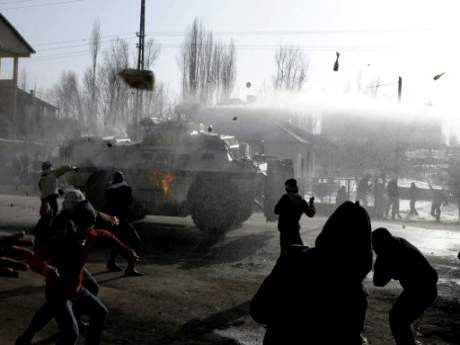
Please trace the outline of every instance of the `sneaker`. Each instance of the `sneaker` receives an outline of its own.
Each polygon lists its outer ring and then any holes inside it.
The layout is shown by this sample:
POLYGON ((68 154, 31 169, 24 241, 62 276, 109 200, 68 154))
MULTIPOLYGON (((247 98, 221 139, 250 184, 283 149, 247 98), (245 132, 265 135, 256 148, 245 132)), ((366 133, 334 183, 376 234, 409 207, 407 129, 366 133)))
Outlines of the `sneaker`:
POLYGON ((130 268, 132 269, 126 269, 125 272, 125 276, 142 276, 145 274, 143 273, 138 271, 134 268, 130 268))
POLYGON ((112 264, 107 264, 107 267, 108 271, 113 272, 118 272, 123 271, 121 270, 123 269, 114 263, 110 263, 112 264))

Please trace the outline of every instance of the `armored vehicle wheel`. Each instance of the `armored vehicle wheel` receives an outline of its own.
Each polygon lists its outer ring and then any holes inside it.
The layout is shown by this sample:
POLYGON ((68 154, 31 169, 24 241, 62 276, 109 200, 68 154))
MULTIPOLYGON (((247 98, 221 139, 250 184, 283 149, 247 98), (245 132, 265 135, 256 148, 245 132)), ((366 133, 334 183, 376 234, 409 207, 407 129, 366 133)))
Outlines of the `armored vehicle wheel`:
POLYGON ((231 183, 230 179, 226 176, 206 175, 198 175, 188 191, 188 200, 190 207, 191 215, 193 220, 199 229, 207 233, 211 236, 218 236, 223 234, 238 223, 238 215, 239 211, 238 202, 239 201, 237 187, 231 183))

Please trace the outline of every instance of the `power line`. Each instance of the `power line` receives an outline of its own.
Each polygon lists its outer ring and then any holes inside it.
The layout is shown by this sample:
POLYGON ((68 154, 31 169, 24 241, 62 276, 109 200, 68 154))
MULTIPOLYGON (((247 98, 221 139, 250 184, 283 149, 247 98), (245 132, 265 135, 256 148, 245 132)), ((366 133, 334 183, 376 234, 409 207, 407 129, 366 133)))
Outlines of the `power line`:
POLYGON ((0 1, 0 5, 9 4, 14 4, 18 3, 31 2, 35 0, 7 0, 5 1, 0 1))
POLYGON ((2 8, 1 11, 5 11, 21 9, 33 8, 40 7, 46 7, 58 5, 64 5, 78 2, 82 2, 85 0, 71 0, 69 1, 63 1, 59 2, 47 3, 33 5, 16 7, 6 8, 2 8))
MULTIPOLYGON (((89 56, 90 52, 87 50, 80 50, 78 51, 70 52, 59 54, 54 54, 39 56, 28 61, 30 63, 36 62, 40 62, 57 59, 63 59, 75 57, 89 56)), ((377 51, 381 50, 377 48, 355 47, 314 47, 300 46, 299 49, 310 51, 326 51, 324 52, 332 51, 336 51, 338 48, 342 51, 377 51)), ((261 51, 266 50, 274 50, 279 48, 279 45, 235 45, 235 48, 239 50, 257 50, 261 51)), ((182 45, 176 44, 161 44, 161 48, 172 49, 178 49, 182 47, 182 45)))
MULTIPOLYGON (((420 29, 345 29, 323 30, 276 30, 268 30, 246 31, 213 31, 213 35, 218 35, 247 36, 245 35, 254 36, 262 36, 295 35, 321 35, 344 34, 371 34, 394 33, 429 31, 429 29, 425 29, 420 29)), ((185 35, 185 32, 171 31, 160 31, 156 32, 150 32, 149 35, 156 36, 181 36, 185 35)))
MULTIPOLYGON (((70 45, 65 45, 52 47, 36 49, 40 52, 44 51, 57 50, 65 49, 82 47, 87 46, 89 42, 86 42, 86 43, 70 45)), ((113 42, 115 42, 119 39, 121 39, 122 38, 116 38, 112 39, 100 40, 101 44, 105 44, 113 42)), ((122 39, 128 40, 130 40, 136 38, 134 35, 130 37, 125 37, 122 39)))
MULTIPOLYGON (((213 31, 213 35, 224 35, 247 36, 257 36, 298 35, 319 35, 342 34, 367 34, 390 33, 414 32, 422 30, 423 31, 428 29, 413 30, 411 29, 359 29, 355 30, 343 29, 338 29, 336 30, 321 30, 299 31, 270 31, 266 30, 256 31, 213 31)), ((184 37, 187 33, 183 31, 155 31, 147 33, 150 37, 184 37)), ((35 45, 51 45, 65 43, 77 42, 81 41, 83 42, 91 40, 87 37, 77 39, 38 43, 35 45)), ((104 36, 102 37, 116 37, 128 35, 131 33, 124 33, 122 34, 115 34, 104 36)))
MULTIPOLYGON (((77 42, 89 42, 91 38, 87 37, 83 38, 69 40, 65 40, 46 42, 39 42, 33 45, 36 46, 43 46, 54 45, 70 43, 77 42)), ((105 38, 110 38, 108 37, 117 38, 123 38, 123 36, 131 36, 135 34, 131 33, 124 33, 122 34, 118 34, 104 35, 100 37, 105 38)))

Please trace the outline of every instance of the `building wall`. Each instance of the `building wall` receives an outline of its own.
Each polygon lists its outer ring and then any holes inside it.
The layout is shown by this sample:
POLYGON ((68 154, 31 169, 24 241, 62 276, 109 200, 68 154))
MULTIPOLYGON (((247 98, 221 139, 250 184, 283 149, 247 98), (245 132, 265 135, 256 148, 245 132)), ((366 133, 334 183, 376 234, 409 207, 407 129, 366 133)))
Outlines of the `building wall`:
POLYGON ((13 80, 0 80, 0 114, 1 112, 3 117, 6 114, 11 120, 14 109, 14 105, 15 95, 14 91, 15 89, 13 80))
POLYGON ((295 178, 299 181, 299 185, 303 186, 303 190, 307 190, 312 178, 315 173, 315 156, 311 145, 299 143, 273 142, 265 142, 264 147, 264 151, 266 155, 275 156, 279 159, 291 159, 293 162, 295 178))

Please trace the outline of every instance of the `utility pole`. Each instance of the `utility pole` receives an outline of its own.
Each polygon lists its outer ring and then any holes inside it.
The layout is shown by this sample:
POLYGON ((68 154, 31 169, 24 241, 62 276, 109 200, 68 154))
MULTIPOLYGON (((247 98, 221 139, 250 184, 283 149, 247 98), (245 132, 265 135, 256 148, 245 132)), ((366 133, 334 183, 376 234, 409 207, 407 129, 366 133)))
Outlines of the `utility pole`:
MULTIPOLYGON (((139 41, 137 45, 138 51, 138 59, 137 70, 140 71, 144 70, 144 58, 145 36, 145 0, 141 0, 140 23, 140 29, 137 34, 139 41)), ((137 90, 136 101, 136 121, 139 121, 142 114, 143 102, 143 90, 137 90)))
POLYGON ((401 102, 402 88, 402 78, 400 75, 398 78, 398 101, 401 102))
POLYGON ((139 38, 139 41, 137 45, 138 51, 138 62, 137 69, 139 70, 143 70, 144 68, 144 57, 145 35, 145 0, 141 0, 140 24, 140 29, 138 33, 137 34, 139 38))

